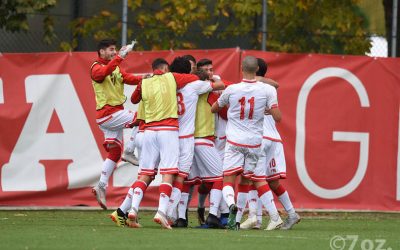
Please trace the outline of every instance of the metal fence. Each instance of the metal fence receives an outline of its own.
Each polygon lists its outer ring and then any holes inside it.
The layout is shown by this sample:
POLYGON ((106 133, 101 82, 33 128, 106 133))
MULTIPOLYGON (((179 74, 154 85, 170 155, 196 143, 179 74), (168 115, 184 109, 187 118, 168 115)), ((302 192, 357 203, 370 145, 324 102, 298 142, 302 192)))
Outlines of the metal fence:
MULTIPOLYGON (((43 32, 39 30, 26 32, 12 33, 0 30, 0 53, 18 53, 41 52, 48 52, 61 51, 60 44, 62 42, 69 42, 72 37, 71 31, 66 28, 64 29, 60 29, 56 31, 56 37, 52 44, 46 44, 43 40, 43 32)), ((213 40, 213 43, 209 43, 210 38, 204 43, 199 46, 199 49, 210 49, 232 47, 239 47, 243 49, 258 49, 258 46, 250 42, 244 37, 235 37, 235 38, 224 40, 213 40)), ((385 37, 374 35, 369 36, 372 44, 371 51, 366 55, 378 57, 387 57, 388 53, 387 42, 385 37)), ((92 38, 86 38, 81 40, 80 38, 78 51, 96 51, 96 41, 92 38)))

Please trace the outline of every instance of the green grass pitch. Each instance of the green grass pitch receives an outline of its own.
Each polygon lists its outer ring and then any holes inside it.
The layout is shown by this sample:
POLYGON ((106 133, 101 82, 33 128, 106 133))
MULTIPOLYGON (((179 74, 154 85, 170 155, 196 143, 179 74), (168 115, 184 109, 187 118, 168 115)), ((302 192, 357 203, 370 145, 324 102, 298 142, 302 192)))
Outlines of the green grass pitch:
MULTIPOLYGON (((192 228, 184 229, 162 230, 159 225, 154 223, 152 219, 154 212, 146 211, 140 213, 140 222, 144 227, 140 229, 122 228, 115 225, 107 216, 111 211, 67 211, 63 210, 41 211, 8 211, 2 210, 0 214, 0 249, 159 249, 200 249, 204 250, 237 249, 251 250, 256 249, 378 249, 400 249, 400 214, 368 213, 301 213, 302 221, 291 230, 287 231, 278 230, 269 232, 262 230, 242 230, 238 231, 203 229, 196 229, 197 221, 194 213, 190 213, 189 223, 192 228)), ((264 229, 268 219, 264 217, 264 229)))

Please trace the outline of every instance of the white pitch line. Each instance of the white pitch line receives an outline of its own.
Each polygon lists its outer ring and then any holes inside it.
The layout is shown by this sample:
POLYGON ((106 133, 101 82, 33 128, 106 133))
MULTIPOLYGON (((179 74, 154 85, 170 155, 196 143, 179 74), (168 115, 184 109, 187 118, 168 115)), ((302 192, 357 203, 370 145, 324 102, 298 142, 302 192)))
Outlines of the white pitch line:
MULTIPOLYGON (((274 235, 250 235, 244 234, 246 235, 241 235, 241 237, 258 238, 270 238, 287 239, 300 239, 308 240, 312 239, 308 237, 296 236, 292 236, 274 235)), ((321 239, 329 239, 327 238, 318 238, 321 239)), ((315 239, 315 237, 312 238, 315 239)))

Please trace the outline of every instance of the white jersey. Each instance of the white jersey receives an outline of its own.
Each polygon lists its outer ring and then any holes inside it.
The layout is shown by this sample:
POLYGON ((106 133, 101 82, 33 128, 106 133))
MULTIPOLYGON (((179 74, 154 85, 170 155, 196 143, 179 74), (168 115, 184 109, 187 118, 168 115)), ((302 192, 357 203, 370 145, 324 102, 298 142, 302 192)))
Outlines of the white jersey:
POLYGON ((266 115, 264 116, 263 129, 263 137, 264 139, 268 139, 273 141, 277 141, 281 142, 282 140, 280 135, 276 127, 275 122, 275 121, 271 115, 266 115))
POLYGON ((215 115, 215 136, 219 139, 224 139, 226 135, 226 129, 227 121, 221 117, 217 112, 215 115))
POLYGON ((266 108, 271 109, 269 108, 277 107, 277 93, 274 87, 264 83, 258 82, 256 80, 250 81, 246 80, 242 80, 242 82, 228 86, 218 100, 218 105, 221 107, 229 105, 228 114, 228 121, 226 131, 227 141, 234 145, 246 147, 256 147, 261 145, 263 130, 264 113, 266 108))
POLYGON ((198 80, 188 84, 182 88, 177 91, 178 112, 179 132, 179 137, 186 136, 193 136, 195 127, 195 119, 197 103, 199 95, 212 91, 212 83, 209 81, 204 81, 198 80))
MULTIPOLYGON (((226 133, 225 135, 227 121, 220 116, 219 115, 217 112, 215 115, 215 135, 217 138, 218 139, 224 139, 226 135, 226 133)), ((213 75, 213 77, 219 80, 221 80, 221 77, 218 75, 213 75)), ((220 94, 222 94, 223 91, 219 90, 221 91, 216 91, 220 94)))

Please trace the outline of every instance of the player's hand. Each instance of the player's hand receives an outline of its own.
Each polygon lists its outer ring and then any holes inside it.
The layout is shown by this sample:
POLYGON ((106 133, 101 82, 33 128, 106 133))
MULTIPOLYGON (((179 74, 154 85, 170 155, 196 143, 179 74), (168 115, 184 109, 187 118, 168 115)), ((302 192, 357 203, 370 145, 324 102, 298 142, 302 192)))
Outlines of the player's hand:
POLYGON ((209 78, 208 73, 203 70, 198 70, 195 72, 193 73, 198 76, 200 80, 208 80, 209 78))
POLYGON ((216 81, 221 80, 221 77, 218 75, 213 75, 213 80, 216 81))
POLYGON ((265 109, 264 114, 267 115, 271 115, 270 110, 271 109, 265 109))
POLYGON ((276 88, 280 87, 279 86, 279 83, 276 81, 270 78, 260 77, 262 76, 256 76, 256 80, 259 81, 264 82, 262 83, 266 83, 276 88))
POLYGON ((123 46, 119 51, 119 55, 121 58, 125 58, 126 56, 129 52, 127 48, 127 46, 123 46))
POLYGON ((145 74, 143 77, 143 79, 151 78, 152 76, 152 74, 145 74))
POLYGON ((122 58, 125 58, 128 53, 132 51, 134 47, 137 42, 138 41, 134 40, 130 43, 132 44, 127 45, 122 47, 119 52, 119 56, 122 58))

